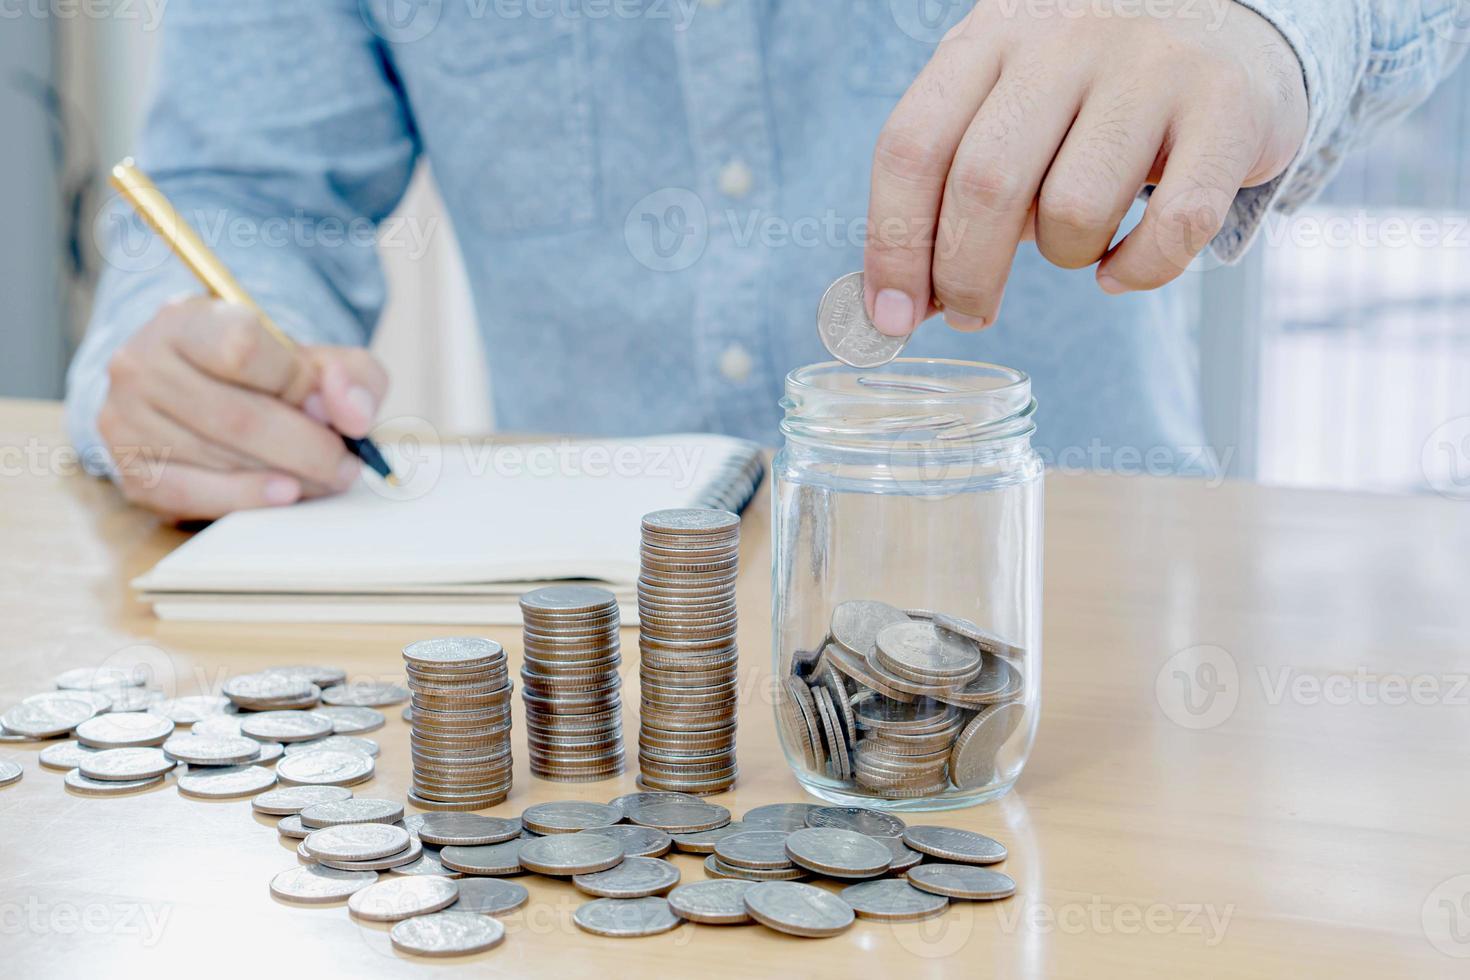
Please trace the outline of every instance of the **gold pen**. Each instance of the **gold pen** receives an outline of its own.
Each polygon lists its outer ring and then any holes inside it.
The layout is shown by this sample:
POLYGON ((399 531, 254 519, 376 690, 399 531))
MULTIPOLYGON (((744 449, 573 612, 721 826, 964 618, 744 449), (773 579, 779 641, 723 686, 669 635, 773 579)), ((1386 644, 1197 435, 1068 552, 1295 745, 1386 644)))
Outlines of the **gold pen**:
MULTIPOLYGON (((111 169, 110 183, 164 241, 183 263, 216 298, 248 308, 256 314, 266 331, 285 348, 295 354, 299 352, 299 346, 254 300, 219 258, 184 220, 164 195, 130 158, 126 158, 111 169)), ((341 435, 342 440, 349 451, 391 485, 397 482, 383 454, 370 439, 341 435)))

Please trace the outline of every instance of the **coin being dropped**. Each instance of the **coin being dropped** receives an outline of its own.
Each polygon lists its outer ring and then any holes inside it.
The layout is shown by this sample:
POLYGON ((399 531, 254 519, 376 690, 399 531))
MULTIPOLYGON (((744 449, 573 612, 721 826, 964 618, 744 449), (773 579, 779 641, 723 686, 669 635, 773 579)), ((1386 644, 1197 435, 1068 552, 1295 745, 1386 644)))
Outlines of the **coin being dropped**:
POLYGON ((356 892, 378 880, 378 873, 370 871, 363 872, 343 871, 314 864, 294 867, 275 875, 270 884, 270 893, 278 899, 305 904, 329 904, 346 899, 356 892))
POLYGON ((429 876, 410 876, 381 880, 353 894, 349 900, 349 910, 354 916, 369 921, 396 921, 444 909, 454 903, 458 896, 458 884, 454 880, 429 876))
POLYGON ((365 862, 399 853, 409 846, 410 837, 406 829, 385 824, 368 823, 336 825, 315 831, 304 840, 305 849, 319 860, 347 862, 365 862))
POLYGON ((95 796, 120 795, 140 789, 161 785, 164 781, 162 775, 146 779, 123 781, 93 780, 83 775, 78 768, 65 773, 65 784, 70 790, 84 795, 95 796))
POLYGON ((907 874, 908 881, 921 890, 952 898, 977 901, 1000 899, 1014 894, 1016 885, 1012 878, 1002 873, 970 865, 954 864, 923 864, 910 870, 907 874))
POLYGON ((830 827, 851 830, 870 837, 888 837, 901 836, 906 826, 905 822, 896 816, 867 808, 847 806, 830 806, 816 808, 808 816, 808 824, 812 827, 830 827))
POLYGON ((571 876, 605 870, 619 864, 624 858, 622 845, 613 839, 589 831, 569 834, 557 834, 523 842, 519 854, 519 863, 524 869, 540 874, 554 876, 571 876))
POLYGON ((442 812, 427 814, 418 827, 418 835, 424 843, 439 846, 474 846, 494 844, 518 838, 522 828, 520 820, 486 816, 468 813, 442 812))
POLYGON ((89 718, 76 726, 76 737, 79 742, 92 748, 116 748, 161 745, 174 730, 174 723, 165 718, 143 713, 110 713, 89 718))
POLYGON ((672 863, 657 858, 637 857, 625 857, 621 863, 604 871, 573 876, 573 883, 579 890, 595 896, 628 899, 660 895, 677 885, 680 879, 680 872, 672 863))
POLYGON ((81 759, 78 767, 82 775, 89 779, 111 781, 147 780, 164 774, 175 768, 176 763, 158 748, 124 748, 98 751, 81 759))
POLYGON ((404 817, 404 806, 393 800, 369 798, 351 798, 323 802, 311 805, 301 810, 300 815, 303 826, 318 829, 341 825, 366 823, 393 824, 404 817))
POLYGON ((811 812, 821 808, 820 805, 803 803, 779 803, 756 807, 742 817, 741 822, 750 826, 746 829, 757 829, 756 825, 760 825, 759 829, 771 829, 793 831, 807 827, 807 818, 811 812))
POLYGON ((445 867, 470 875, 495 876, 519 874, 524 870, 519 861, 520 851, 527 840, 517 839, 498 844, 469 847, 447 846, 440 851, 439 858, 445 867))
POLYGON ((527 903, 529 896, 527 889, 518 883, 493 878, 464 879, 458 882, 458 899, 452 907, 455 911, 470 912, 485 915, 501 915, 512 911, 527 903))
POLYGON ((811 885, 784 881, 765 881, 753 885, 744 895, 747 911, 760 923, 778 931, 792 935, 815 938, 837 935, 851 926, 855 918, 852 908, 833 894, 811 885))
POLYGON ((682 922, 674 913, 665 899, 656 896, 632 899, 600 898, 580 906, 574 914, 574 923, 585 931, 601 936, 627 938, 649 936, 671 931, 682 922))
POLYGON ((505 927, 497 920, 484 915, 452 910, 416 916, 396 923, 390 931, 390 940, 394 948, 409 954, 434 957, 467 955, 492 949, 504 941, 505 927))
POLYGON ((745 924, 753 921, 744 904, 744 895, 754 883, 735 879, 723 879, 694 882, 677 887, 668 894, 667 900, 673 912, 681 918, 702 924, 723 925, 745 924))
POLYGON ((282 782, 288 785, 329 785, 346 786, 362 782, 373 774, 374 764, 372 757, 360 752, 346 752, 330 750, 317 750, 284 757, 277 765, 276 773, 282 782))
POLYGON ((860 917, 886 921, 917 921, 942 914, 950 902, 946 897, 917 889, 905 880, 894 878, 886 878, 860 882, 845 888, 838 894, 860 917))
POLYGON ((8 760, 0 760, 0 786, 9 786, 19 781, 23 775, 23 770, 21 766, 8 760))
POLYGON ((79 742, 71 741, 49 745, 39 753, 38 761, 44 767, 55 770, 64 771, 79 767, 84 756, 106 751, 83 746, 79 742))
POLYGON ((385 716, 372 708, 346 705, 323 705, 312 710, 317 714, 326 716, 332 720, 334 734, 341 735, 363 734, 383 728, 385 724, 385 716))
POLYGON ((609 827, 597 828, 591 832, 612 838, 622 844, 626 857, 659 857, 667 853, 673 846, 673 839, 666 833, 658 829, 626 824, 619 824, 609 827))
POLYGON ((826 349, 839 361, 856 368, 875 368, 890 363, 903 351, 911 335, 892 337, 880 333, 867 313, 863 272, 855 272, 842 277, 832 284, 821 299, 817 320, 818 333, 826 349))
POLYGON ((298 814, 307 807, 317 804, 342 801, 352 798, 351 790, 341 787, 307 785, 281 787, 262 794, 252 799, 252 806, 257 812, 276 815, 298 814))
POLYGON ((269 769, 252 765, 194 769, 176 778, 180 793, 197 798, 220 799, 253 795, 269 788, 276 783, 276 774, 269 769))
POLYGON ((950 862, 983 865, 1001 862, 1007 858, 1007 849, 1003 844, 985 835, 965 830, 940 826, 910 826, 904 831, 903 840, 910 847, 925 854, 950 862))
POLYGON ((521 822, 526 828, 541 834, 562 834, 615 825, 623 818, 623 811, 618 807, 574 800, 546 802, 528 808, 522 813, 521 822))

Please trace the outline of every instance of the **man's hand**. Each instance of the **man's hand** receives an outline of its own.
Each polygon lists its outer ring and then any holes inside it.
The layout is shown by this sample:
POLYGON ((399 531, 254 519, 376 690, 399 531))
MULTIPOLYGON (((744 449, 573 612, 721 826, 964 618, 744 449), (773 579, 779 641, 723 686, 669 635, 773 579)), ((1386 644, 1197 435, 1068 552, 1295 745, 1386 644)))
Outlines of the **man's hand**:
POLYGON ((865 277, 870 311, 882 333, 904 335, 937 309, 959 330, 976 330, 995 323, 1018 242, 1033 236, 1043 257, 1072 270, 1098 263, 1097 282, 1108 293, 1157 288, 1175 279, 1217 234, 1239 189, 1267 182, 1287 168, 1306 136, 1307 100, 1297 55, 1268 22, 1232 1, 1226 7, 1181 0, 1173 16, 1139 16, 1136 7, 1102 17, 1096 4, 984 0, 950 32, 888 120, 875 152, 865 277), (1157 185, 1141 224, 1113 249, 1109 245, 1143 185, 1157 185))
POLYGON ((250 310, 213 300, 192 299, 168 305, 116 352, 109 364, 110 389, 98 417, 98 429, 119 467, 119 485, 130 500, 177 520, 219 517, 234 510, 291 504, 300 499, 346 490, 362 464, 347 452, 338 433, 365 437, 388 385, 386 374, 375 358, 362 349, 315 347, 293 355, 267 333, 250 310), (160 469, 125 464, 140 454, 163 463, 160 469))

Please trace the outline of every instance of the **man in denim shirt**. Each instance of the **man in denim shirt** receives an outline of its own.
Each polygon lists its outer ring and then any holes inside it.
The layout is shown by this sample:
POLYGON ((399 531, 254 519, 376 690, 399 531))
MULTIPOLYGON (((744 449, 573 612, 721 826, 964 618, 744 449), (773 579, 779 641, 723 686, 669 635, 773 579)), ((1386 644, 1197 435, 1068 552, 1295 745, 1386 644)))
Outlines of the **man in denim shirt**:
POLYGON ((1454 67, 1470 37, 1470 10, 1452 0, 514 0, 173 0, 166 12, 157 87, 137 157, 267 310, 307 346, 315 371, 304 372, 242 310, 186 296, 199 291, 185 271, 120 219, 89 334, 69 373, 69 417, 75 441, 92 458, 141 447, 169 452, 161 480, 119 464, 111 468, 129 498, 173 517, 206 517, 335 491, 359 471, 327 426, 359 435, 371 424, 388 378, 363 347, 385 299, 371 236, 350 233, 391 213, 420 158, 428 161, 457 228, 489 354, 498 423, 508 430, 606 434, 709 429, 774 442, 782 375, 824 356, 811 321, 819 294, 839 274, 865 267, 874 322, 895 335, 919 329, 909 354, 993 360, 1029 371, 1044 407, 1037 443, 1052 454, 1093 443, 1178 454, 1204 444, 1189 308, 1197 276, 1164 290, 1206 246, 1228 261, 1245 250, 1266 211, 1308 201, 1357 139, 1415 106, 1454 67))

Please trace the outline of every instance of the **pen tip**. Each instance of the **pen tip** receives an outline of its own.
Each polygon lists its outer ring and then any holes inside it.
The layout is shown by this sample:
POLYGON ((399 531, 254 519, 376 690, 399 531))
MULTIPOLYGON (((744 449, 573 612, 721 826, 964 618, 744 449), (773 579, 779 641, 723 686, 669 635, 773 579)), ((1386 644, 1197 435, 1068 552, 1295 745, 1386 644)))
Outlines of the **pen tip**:
POLYGON ((386 483, 390 486, 396 487, 400 485, 400 482, 396 475, 390 472, 384 478, 386 483))

